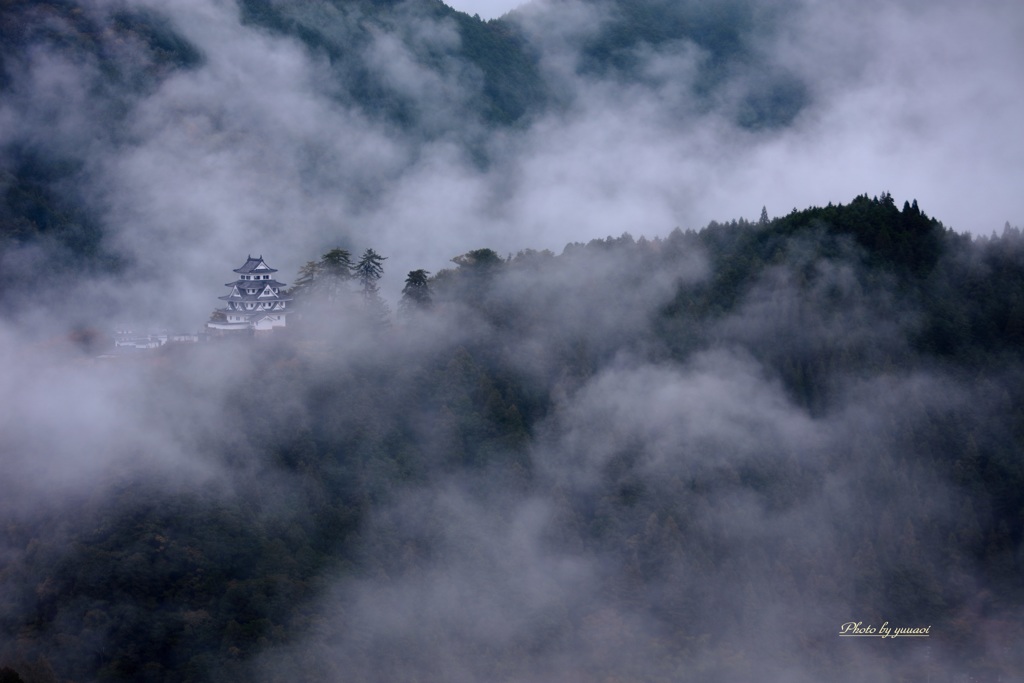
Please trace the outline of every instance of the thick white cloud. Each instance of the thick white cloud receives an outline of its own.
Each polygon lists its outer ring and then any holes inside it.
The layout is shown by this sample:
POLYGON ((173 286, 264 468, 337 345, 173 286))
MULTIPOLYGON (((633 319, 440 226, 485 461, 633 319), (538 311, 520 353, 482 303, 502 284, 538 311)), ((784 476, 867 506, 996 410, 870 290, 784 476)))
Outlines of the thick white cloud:
MULTIPOLYGON (((425 69, 409 45, 384 31, 370 40, 366 62, 376 75, 426 110, 427 141, 366 114, 338 95, 327 60, 293 39, 242 25, 232 3, 196 0, 165 6, 152 1, 204 55, 201 66, 172 74, 130 110, 120 142, 93 135, 87 80, 97 69, 37 53, 11 104, 0 103, 0 138, 45 134, 87 150, 89 177, 113 245, 138 264, 120 283, 83 285, 69 307, 107 296, 185 326, 200 326, 246 253, 263 254, 289 283, 300 264, 335 245, 388 255, 386 295, 394 302, 406 270, 443 268, 452 256, 475 248, 560 250, 565 243, 627 232, 651 236, 720 219, 771 213, 888 190, 961 230, 987 231, 1024 218, 1020 186, 1024 145, 1019 129, 1022 10, 1007 2, 968 7, 948 2, 857 5, 808 0, 780 35, 766 37, 762 50, 808 81, 813 104, 786 129, 746 132, 713 107, 704 110, 686 99, 703 53, 690 43, 641 54, 651 85, 629 85, 577 74, 574 48, 609 17, 580 0, 530 8, 523 24, 543 48, 542 68, 572 96, 568 106, 486 139, 487 165, 468 154, 462 134, 482 130, 462 105, 478 94, 479 80, 470 68, 425 69)), ((729 543, 748 568, 777 541, 836 551, 833 531, 851 519, 851 489, 875 484, 844 452, 866 457, 900 447, 891 430, 893 416, 980 404, 952 382, 894 372, 849 388, 836 415, 816 419, 799 406, 764 362, 746 351, 769 340, 788 349, 858 344, 863 354, 901 349, 907 318, 874 290, 862 296, 850 267, 817 264, 823 291, 802 289, 773 271, 714 330, 723 348, 694 354, 684 363, 617 353, 626 335, 650 339, 649 316, 708 270, 695 255, 660 271, 602 256, 560 261, 560 271, 510 273, 490 295, 499 307, 530 303, 533 328, 517 339, 489 333, 486 320, 445 318, 413 341, 419 352, 470 334, 509 347, 510 365, 527 376, 549 377, 553 344, 582 342, 616 360, 553 384, 553 410, 534 446, 541 494, 523 499, 484 495, 501 488, 485 478, 407 490, 369 519, 365 538, 388 538, 396 528, 441 550, 402 576, 342 581, 325 606, 323 628, 295 650, 338 665, 372 673, 376 648, 405 648, 414 664, 434 665, 438 680, 491 680, 461 648, 531 644, 545 624, 583 623, 573 641, 538 659, 536 680, 589 680, 574 665, 582 660, 598 671, 627 652, 657 620, 607 607, 602 574, 618 562, 609 550, 576 551, 555 545, 550 534, 571 527, 562 491, 588 493, 623 459, 646 486, 675 486, 714 461, 706 483, 728 482, 770 457, 806 476, 805 503, 771 516, 756 496, 680 496, 672 513, 729 543), (842 311, 830 313, 823 300, 843 296, 842 311)), ((16 505, 101 487, 130 467, 154 473, 164 486, 220 482, 222 473, 200 451, 247 447, 230 409, 246 377, 261 394, 260 369, 248 354, 198 356, 181 365, 112 369, 30 346, 18 333, 0 326, 0 359, 8 370, 0 385, 9 402, 0 421, 0 444, 16 505)), ((678 558, 659 589, 689 588, 698 577, 743 600, 728 576, 678 558)), ((322 369, 331 382, 348 359, 390 352, 348 334, 322 369)), ((452 23, 419 20, 409 31, 421 45, 455 45, 452 23)), ((747 608, 759 632, 790 607, 776 596, 747 608)), ((303 409, 274 394, 274 410, 302 423, 303 409)), ((395 352, 394 373, 409 372, 413 360, 395 352)), ((746 586, 770 597, 774 587, 754 580, 746 586)), ((917 510, 918 519, 935 519, 936 510, 917 510)), ((939 489, 937 508, 951 499, 939 489)))

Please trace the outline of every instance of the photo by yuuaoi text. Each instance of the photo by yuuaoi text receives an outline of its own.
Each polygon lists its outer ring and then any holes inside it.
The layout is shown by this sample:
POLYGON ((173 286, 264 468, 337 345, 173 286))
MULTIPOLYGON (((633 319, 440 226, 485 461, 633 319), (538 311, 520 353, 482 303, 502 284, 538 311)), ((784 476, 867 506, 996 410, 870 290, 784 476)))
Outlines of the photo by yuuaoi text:
POLYGON ((864 622, 851 622, 843 623, 840 629, 839 637, 877 637, 884 638, 911 637, 929 637, 931 626, 903 627, 894 627, 887 621, 877 628, 872 625, 864 625, 864 622))

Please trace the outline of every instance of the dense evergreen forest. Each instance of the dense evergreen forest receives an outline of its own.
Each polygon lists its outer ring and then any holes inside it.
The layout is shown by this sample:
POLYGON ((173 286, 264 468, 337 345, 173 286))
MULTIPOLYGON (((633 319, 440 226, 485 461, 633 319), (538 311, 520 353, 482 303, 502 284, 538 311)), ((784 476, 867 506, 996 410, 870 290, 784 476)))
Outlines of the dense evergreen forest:
POLYGON ((1020 9, 1006 3, 705 0, 544 0, 486 22, 434 0, 246 0, 163 4, 149 0, 0 0, 0 662, 0 683, 275 681, 925 681, 1007 681, 1024 679, 1024 238, 1014 225, 988 236, 992 215, 1019 210, 1019 122, 1020 9), (232 258, 266 252, 295 299, 286 329, 105 359, 104 343, 123 316, 202 325, 232 258), (697 226, 758 207, 846 200, 867 186, 892 190, 792 212, 697 226), (928 637, 846 638, 839 631, 847 623, 927 630, 928 637))
POLYGON ((279 336, 164 349, 144 362, 111 364, 71 357, 58 371, 66 386, 95 385, 99 394, 129 391, 145 435, 124 424, 124 444, 75 434, 82 450, 109 449, 101 466, 66 465, 89 485, 48 478, 52 496, 45 505, 12 490, 3 502, 2 663, 11 681, 416 680, 864 680, 1012 680, 1020 671, 1024 426, 1024 240, 1016 227, 982 240, 957 235, 910 203, 899 208, 886 193, 755 222, 735 221, 650 239, 623 236, 567 246, 562 253, 526 251, 505 258, 484 247, 464 254, 448 270, 410 273, 402 305, 382 317, 373 282, 386 261, 370 249, 328 297, 322 266, 348 259, 337 250, 307 265, 298 289, 304 315, 279 336), (840 639, 837 632, 848 621, 930 628, 930 639, 840 639), (190 451, 166 454, 167 433, 190 451), (160 390, 131 394, 133 384, 160 390))

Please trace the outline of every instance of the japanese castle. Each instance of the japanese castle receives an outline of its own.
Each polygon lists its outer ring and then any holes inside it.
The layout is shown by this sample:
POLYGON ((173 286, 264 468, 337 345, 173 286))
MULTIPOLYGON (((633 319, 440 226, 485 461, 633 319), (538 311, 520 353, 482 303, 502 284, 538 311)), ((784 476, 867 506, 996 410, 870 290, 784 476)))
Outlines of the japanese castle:
POLYGON ((240 278, 225 285, 231 288, 230 294, 218 298, 226 302, 226 306, 215 310, 211 319, 207 324, 207 328, 211 330, 265 331, 286 326, 287 304, 293 299, 282 292, 285 284, 275 280, 272 275, 278 271, 266 265, 262 256, 254 258, 250 255, 244 265, 233 270, 240 278))

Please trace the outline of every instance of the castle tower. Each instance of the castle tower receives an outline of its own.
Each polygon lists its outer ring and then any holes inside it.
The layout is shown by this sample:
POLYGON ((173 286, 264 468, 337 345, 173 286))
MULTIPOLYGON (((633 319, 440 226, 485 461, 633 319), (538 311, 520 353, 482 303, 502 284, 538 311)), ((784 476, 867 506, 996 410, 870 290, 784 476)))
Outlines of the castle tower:
POLYGON ((283 292, 285 285, 272 278, 277 271, 266 264, 262 257, 254 258, 250 255, 242 266, 234 271, 240 278, 225 285, 231 288, 230 294, 218 298, 226 303, 225 307, 215 310, 211 319, 207 324, 207 328, 213 330, 247 330, 264 331, 286 326, 287 304, 293 300, 283 292))

